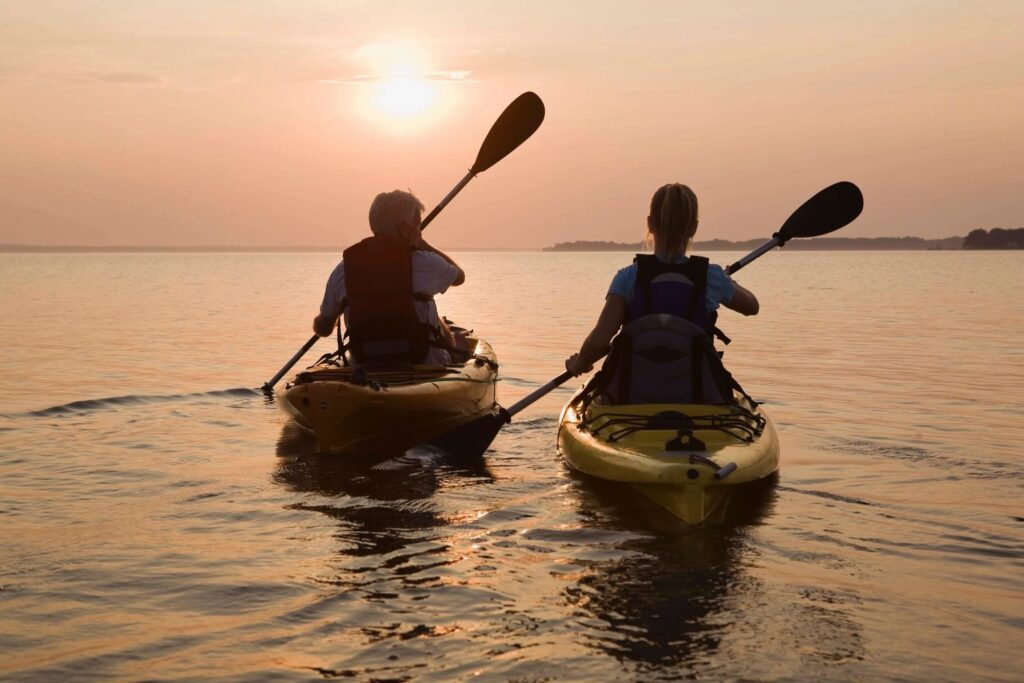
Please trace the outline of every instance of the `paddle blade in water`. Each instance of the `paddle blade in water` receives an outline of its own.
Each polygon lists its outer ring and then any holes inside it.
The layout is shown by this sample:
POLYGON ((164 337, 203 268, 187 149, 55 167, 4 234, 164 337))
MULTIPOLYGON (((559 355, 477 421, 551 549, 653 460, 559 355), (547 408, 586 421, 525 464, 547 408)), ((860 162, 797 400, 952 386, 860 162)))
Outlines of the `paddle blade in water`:
POLYGON ((430 445, 440 448, 457 458, 475 458, 484 454, 502 427, 510 421, 510 417, 504 409, 498 408, 495 412, 485 415, 431 440, 430 445))
POLYGON ((539 127, 544 119, 545 111, 544 104, 534 92, 526 92, 515 99, 502 113, 492 126, 483 143, 471 171, 474 175, 483 172, 505 157, 529 138, 539 127))
POLYGON ((809 199, 792 214, 776 235, 784 242, 792 238, 803 238, 819 236, 830 233, 848 224, 858 217, 863 208, 863 195, 856 185, 847 181, 842 181, 825 188, 809 199))

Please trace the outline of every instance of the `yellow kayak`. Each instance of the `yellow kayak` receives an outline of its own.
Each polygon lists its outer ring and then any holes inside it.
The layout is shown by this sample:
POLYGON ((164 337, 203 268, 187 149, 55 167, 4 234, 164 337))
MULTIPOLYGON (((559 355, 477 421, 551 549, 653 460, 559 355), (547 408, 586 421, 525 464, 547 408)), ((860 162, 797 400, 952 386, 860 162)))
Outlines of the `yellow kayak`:
POLYGON ((335 357, 321 361, 302 372, 278 394, 278 403, 296 422, 315 433, 320 451, 331 451, 372 461, 400 454, 492 411, 496 404, 497 361, 493 349, 486 341, 466 336, 466 347, 473 354, 466 363, 446 365, 397 365, 373 368, 347 368, 335 357))
POLYGON ((687 523, 695 524, 724 509, 729 494, 737 485, 764 479, 778 469, 779 443, 774 426, 762 409, 747 398, 736 394, 736 405, 685 405, 663 404, 631 405, 601 405, 594 402, 582 409, 579 395, 567 404, 561 415, 558 437, 560 450, 567 464, 573 469, 604 480, 628 484, 687 523))

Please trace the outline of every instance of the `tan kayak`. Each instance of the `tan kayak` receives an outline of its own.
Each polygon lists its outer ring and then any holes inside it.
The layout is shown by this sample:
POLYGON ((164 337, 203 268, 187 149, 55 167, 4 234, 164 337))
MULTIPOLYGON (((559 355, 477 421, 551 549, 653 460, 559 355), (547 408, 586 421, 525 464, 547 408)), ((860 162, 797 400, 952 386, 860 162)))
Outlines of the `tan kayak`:
POLYGON ((466 348, 472 350, 473 357, 465 363, 444 366, 432 365, 401 365, 364 369, 345 367, 335 358, 319 362, 302 372, 278 394, 279 405, 299 424, 315 433, 320 451, 331 451, 372 461, 396 455, 493 411, 496 404, 497 362, 493 349, 486 341, 466 336, 466 348))
POLYGON ((627 484, 687 523, 696 524, 723 510, 730 494, 738 485, 764 479, 778 470, 779 444, 774 426, 759 406, 737 394, 735 406, 658 404, 640 405, 590 405, 581 417, 575 397, 563 410, 558 435, 559 447, 566 462, 573 469, 604 480, 627 484))

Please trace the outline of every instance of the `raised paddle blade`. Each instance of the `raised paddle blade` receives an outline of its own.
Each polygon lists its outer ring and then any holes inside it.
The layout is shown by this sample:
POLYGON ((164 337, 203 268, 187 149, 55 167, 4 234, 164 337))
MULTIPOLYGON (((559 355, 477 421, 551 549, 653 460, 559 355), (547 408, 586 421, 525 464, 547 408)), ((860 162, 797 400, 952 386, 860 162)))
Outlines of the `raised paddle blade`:
POLYGON ((542 100, 533 92, 526 92, 515 99, 502 113, 492 126, 480 148, 477 158, 470 171, 474 176, 488 169, 509 154, 529 138, 539 127, 544 120, 545 110, 542 100))
POLYGON ((859 188, 851 182, 841 181, 823 189, 809 199, 790 216, 776 235, 783 243, 792 238, 805 238, 819 236, 830 233, 850 223, 859 216, 863 208, 863 196, 859 188))

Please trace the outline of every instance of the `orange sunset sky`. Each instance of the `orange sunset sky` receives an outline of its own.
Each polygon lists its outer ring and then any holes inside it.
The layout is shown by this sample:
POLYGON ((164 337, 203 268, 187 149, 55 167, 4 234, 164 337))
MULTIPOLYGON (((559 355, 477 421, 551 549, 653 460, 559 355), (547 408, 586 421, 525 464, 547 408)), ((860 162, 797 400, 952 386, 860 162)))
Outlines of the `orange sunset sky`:
POLYGON ((688 182, 701 198, 701 238, 743 239, 769 235, 807 196, 838 179, 857 181, 866 196, 866 212, 843 236, 964 236, 971 228, 1024 226, 1024 2, 556 2, 354 2, 288 1, 0 0, 0 243, 59 245, 346 245, 367 234, 366 209, 378 190, 410 187, 430 209, 463 176, 495 116, 521 91, 535 90, 548 106, 545 124, 523 147, 472 182, 430 228, 426 236, 441 247, 539 247, 571 239, 640 240, 648 197, 664 181, 688 182))

